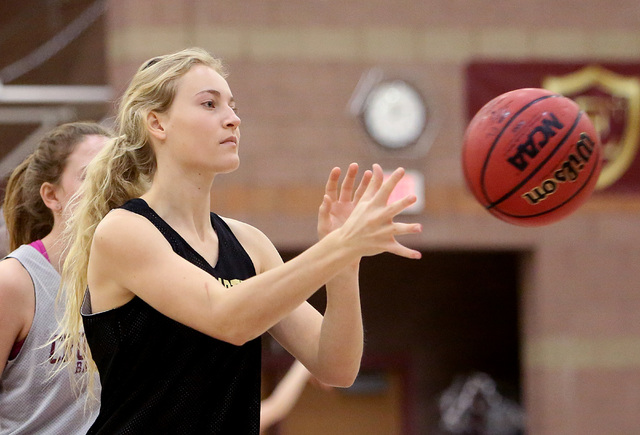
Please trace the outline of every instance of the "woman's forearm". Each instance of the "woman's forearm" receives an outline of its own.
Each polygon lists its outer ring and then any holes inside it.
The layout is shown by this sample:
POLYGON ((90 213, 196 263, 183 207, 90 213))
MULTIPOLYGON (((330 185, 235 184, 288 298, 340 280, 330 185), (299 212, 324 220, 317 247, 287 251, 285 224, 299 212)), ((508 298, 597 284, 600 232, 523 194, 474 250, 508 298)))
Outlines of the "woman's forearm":
POLYGON ((319 367, 322 372, 322 378, 325 382, 336 386, 347 387, 353 383, 358 373, 363 351, 363 328, 359 289, 358 268, 349 266, 327 284, 327 302, 321 329, 318 351, 318 357, 319 367))

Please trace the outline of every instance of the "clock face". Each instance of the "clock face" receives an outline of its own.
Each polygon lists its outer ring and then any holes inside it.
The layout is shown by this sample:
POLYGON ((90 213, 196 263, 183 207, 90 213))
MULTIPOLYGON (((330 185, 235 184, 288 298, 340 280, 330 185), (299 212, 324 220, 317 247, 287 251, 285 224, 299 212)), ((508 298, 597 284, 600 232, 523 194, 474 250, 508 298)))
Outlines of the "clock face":
POLYGON ((362 115, 362 119, 367 132, 375 142, 386 148, 393 149, 400 149, 415 144, 425 130, 427 118, 427 112, 423 98, 415 88, 401 80, 382 82, 375 86, 366 99, 362 115))

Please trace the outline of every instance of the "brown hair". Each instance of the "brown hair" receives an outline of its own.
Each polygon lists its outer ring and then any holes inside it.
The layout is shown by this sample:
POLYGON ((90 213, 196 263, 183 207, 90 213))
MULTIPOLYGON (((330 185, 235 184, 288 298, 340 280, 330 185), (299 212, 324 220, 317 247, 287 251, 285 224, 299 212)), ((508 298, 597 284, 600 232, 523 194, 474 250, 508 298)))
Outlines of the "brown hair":
POLYGON ((55 128, 41 139, 35 151, 13 170, 7 182, 3 208, 10 244, 11 251, 22 245, 44 237, 51 231, 54 222, 53 213, 44 203, 40 195, 41 185, 46 182, 58 184, 65 167, 69 156, 86 135, 99 135, 111 138, 111 133, 104 127, 98 124, 90 122, 75 122, 61 125, 55 128))

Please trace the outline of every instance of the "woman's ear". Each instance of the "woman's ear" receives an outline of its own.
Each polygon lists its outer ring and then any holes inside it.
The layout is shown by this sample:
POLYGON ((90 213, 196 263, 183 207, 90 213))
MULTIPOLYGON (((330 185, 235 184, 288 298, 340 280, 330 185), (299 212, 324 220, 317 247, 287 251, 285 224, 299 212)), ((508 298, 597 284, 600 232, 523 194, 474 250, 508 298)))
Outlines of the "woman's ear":
POLYGON ((147 127, 151 136, 155 137, 156 139, 163 140, 166 138, 166 133, 164 128, 163 121, 158 113, 151 111, 147 116, 147 127))
POLYGON ((40 195, 45 205, 53 212, 60 212, 62 209, 62 205, 58 197, 58 188, 53 184, 48 182, 44 182, 40 188, 40 195))

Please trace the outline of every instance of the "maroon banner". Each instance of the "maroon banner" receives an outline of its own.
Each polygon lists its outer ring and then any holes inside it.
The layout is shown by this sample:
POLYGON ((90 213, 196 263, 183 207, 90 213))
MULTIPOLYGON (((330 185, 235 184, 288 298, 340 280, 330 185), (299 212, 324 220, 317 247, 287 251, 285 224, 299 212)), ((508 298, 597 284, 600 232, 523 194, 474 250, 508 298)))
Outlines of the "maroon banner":
POLYGON ((510 63, 486 61, 479 61, 468 64, 466 71, 466 89, 468 116, 469 121, 481 107, 494 98, 508 91, 528 87, 545 88, 573 99, 590 117, 600 136, 604 148, 605 162, 596 188, 602 191, 622 193, 640 193, 640 159, 638 151, 640 147, 640 64, 583 63, 514 62, 510 63))

